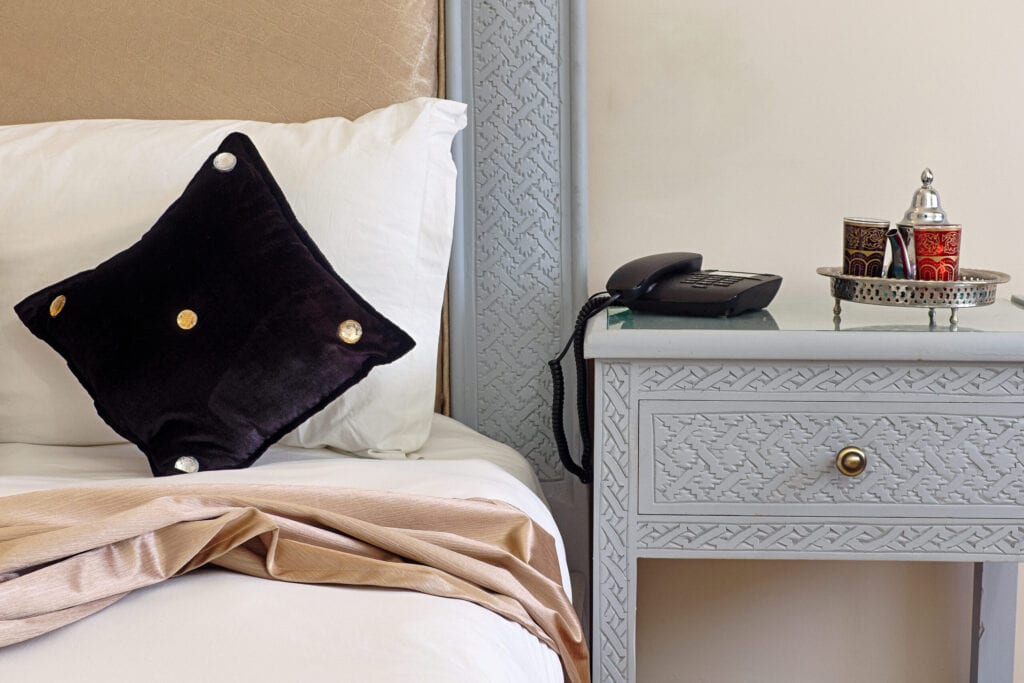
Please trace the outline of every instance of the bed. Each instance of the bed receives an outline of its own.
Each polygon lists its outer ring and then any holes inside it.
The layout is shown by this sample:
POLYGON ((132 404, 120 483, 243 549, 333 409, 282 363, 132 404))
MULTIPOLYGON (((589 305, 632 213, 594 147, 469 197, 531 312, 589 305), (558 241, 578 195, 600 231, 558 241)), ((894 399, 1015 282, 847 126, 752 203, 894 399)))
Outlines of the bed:
MULTIPOLYGON (((128 592, 93 614, 0 649, 0 678, 11 680, 127 680, 234 679, 257 680, 586 680, 586 646, 570 606, 565 550, 531 467, 518 453, 436 413, 447 401, 442 303, 454 201, 451 139, 465 123, 464 110, 434 99, 443 89, 441 11, 433 0, 398 3, 237 4, 14 3, 0 10, 0 22, 18 29, 4 47, 2 123, 19 124, 0 129, 0 166, 24 170, 24 177, 0 191, 0 230, 7 248, 0 257, 4 352, 0 359, 0 511, 0 563, 29 522, 60 531, 101 528, 91 503, 112 496, 241 501, 246 510, 328 489, 333 496, 373 500, 371 515, 420 506, 493 505, 512 516, 549 557, 546 575, 561 591, 531 611, 494 598, 488 585, 447 593, 425 578, 413 591, 370 577, 326 581, 272 580, 203 565, 128 592), (282 384, 306 403, 275 419, 238 461, 177 455, 188 438, 177 423, 145 432, 169 391, 132 394, 122 384, 109 395, 102 386, 125 358, 93 366, 95 348, 73 357, 84 328, 43 332, 32 325, 79 324, 74 305, 91 291, 76 279, 55 296, 48 283, 90 268, 121 248, 128 252, 146 226, 173 213, 194 186, 251 168, 270 170, 270 197, 288 196, 280 221, 299 220, 319 247, 308 258, 342 279, 363 324, 337 326, 343 344, 377 345, 373 313, 396 324, 394 358, 344 369, 311 400, 304 395, 320 378, 280 372, 265 386, 253 380, 250 343, 231 361, 243 368, 213 391, 216 399, 270 395, 282 384), (46 517, 69 501, 82 501, 83 516, 69 525, 46 517), (392 269, 412 274, 401 292, 388 289, 392 269), (22 324, 65 356, 69 368, 22 324), (253 123, 259 120, 311 122, 293 126, 253 123), (426 176, 408 172, 413 163, 423 163, 426 176), (24 298, 40 287, 40 306, 24 298), (417 244, 407 255, 396 244, 417 244)), ((23 629, 27 616, 11 609, 12 598, 46 563, 0 574, 0 609, 8 608, 0 633, 23 629)), ((192 339, 212 328, 209 307, 179 311, 174 334, 192 339)), ((420 515, 412 530, 450 550, 475 536, 423 525, 420 515)), ((307 319, 302 311, 260 334, 259 353, 307 319)), ((279 274, 264 262, 251 286, 272 288, 279 274)), ((411 557, 369 549, 370 561, 415 564, 411 557)), ((304 542, 339 528, 321 520, 301 532, 304 542)), ((508 541, 505 555, 532 567, 533 558, 508 541)), ((294 294, 279 293, 285 311, 296 312, 294 294)), ((336 286, 329 271, 314 286, 336 286)), ((406 524, 381 525, 401 536, 406 524)))
MULTIPOLYGON (((66 680, 73 670, 75 680, 179 680, 186 675, 225 680, 451 680, 560 681, 564 674, 556 654, 521 627, 471 603, 390 589, 354 588, 276 582, 215 569, 203 569, 132 594, 95 615, 38 638, 0 650, 0 675, 5 680, 66 680)), ((197 481, 284 484, 330 483, 348 487, 409 492, 432 496, 503 499, 519 507, 555 536, 557 532, 530 467, 520 455, 444 416, 435 416, 430 439, 411 461, 349 459, 318 449, 274 447, 249 469, 196 473, 197 481)), ((0 444, 0 495, 80 485, 149 486, 162 480, 150 477, 145 463, 131 444, 84 447, 32 446, 0 444)), ((171 477, 174 484, 191 485, 184 477, 171 477)), ((559 559, 564 569, 564 553, 559 545, 559 559)))

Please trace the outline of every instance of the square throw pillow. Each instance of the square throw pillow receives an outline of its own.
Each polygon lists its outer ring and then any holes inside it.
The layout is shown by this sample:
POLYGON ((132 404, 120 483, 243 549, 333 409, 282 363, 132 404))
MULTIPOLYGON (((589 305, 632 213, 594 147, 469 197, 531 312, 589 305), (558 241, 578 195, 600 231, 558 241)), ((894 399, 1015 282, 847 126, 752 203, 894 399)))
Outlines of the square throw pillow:
POLYGON ((100 418, 59 357, 35 340, 13 313, 12 307, 26 294, 85 269, 132 245, 178 195, 205 159, 230 132, 239 131, 252 138, 298 218, 336 271, 375 308, 414 338, 417 346, 392 364, 382 366, 284 438, 283 442, 311 447, 325 445, 348 452, 387 451, 396 455, 417 450, 427 438, 432 418, 440 316, 452 240, 456 174, 451 152, 453 136, 466 125, 465 104, 423 97, 378 110, 352 121, 334 117, 298 124, 274 124, 246 121, 85 120, 0 127, 0 347, 0 442, 85 445, 122 441, 100 418))
POLYGON ((15 311, 28 328, 57 351, 94 400, 97 412, 117 433, 140 446, 156 475, 249 466, 275 441, 364 378, 376 366, 392 362, 414 347, 413 339, 362 299, 333 269, 295 217, 276 182, 249 138, 236 132, 228 136, 202 166, 183 193, 136 243, 95 267, 47 287, 18 303, 15 311))

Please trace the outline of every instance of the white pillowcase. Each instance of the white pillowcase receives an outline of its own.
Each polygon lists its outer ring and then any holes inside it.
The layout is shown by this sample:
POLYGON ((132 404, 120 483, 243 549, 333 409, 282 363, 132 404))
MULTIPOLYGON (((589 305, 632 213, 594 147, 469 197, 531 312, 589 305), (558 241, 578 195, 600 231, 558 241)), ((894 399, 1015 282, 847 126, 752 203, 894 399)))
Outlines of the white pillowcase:
MULTIPOLYGON (((0 127, 0 442, 85 445, 123 441, 97 416, 89 398, 58 355, 28 332, 11 310, 25 295, 95 265, 135 242, 178 197, 198 167, 228 133, 241 130, 252 138, 299 219, 336 270, 360 295, 414 338, 417 347, 398 361, 378 369, 284 439, 283 443, 312 447, 327 446, 353 452, 417 450, 428 437, 433 409, 439 322, 452 239, 456 173, 451 153, 453 136, 466 125, 465 104, 422 97, 372 112, 354 121, 334 117, 298 124, 222 121, 85 120, 0 127)), ((103 325, 102 311, 96 311, 96 325, 103 325)))

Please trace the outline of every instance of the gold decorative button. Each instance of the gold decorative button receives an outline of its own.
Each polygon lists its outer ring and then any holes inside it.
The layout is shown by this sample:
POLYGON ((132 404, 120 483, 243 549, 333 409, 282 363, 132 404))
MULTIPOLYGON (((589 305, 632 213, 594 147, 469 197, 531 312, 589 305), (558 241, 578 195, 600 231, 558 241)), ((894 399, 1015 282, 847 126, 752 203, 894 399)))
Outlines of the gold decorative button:
POLYGON ((357 321, 351 320, 346 320, 339 325, 338 331, 338 335, 341 340, 348 344, 354 344, 359 341, 362 335, 362 327, 357 321))
POLYGON ((197 314, 193 311, 189 309, 184 309, 177 314, 176 322, 180 329, 189 330, 196 326, 198 319, 197 314))
POLYGON ((196 473, 199 469, 199 462, 194 456, 181 456, 175 461, 174 468, 185 473, 196 473))
POLYGON ((66 302, 66 297, 63 295, 59 295, 51 301, 49 308, 49 313, 51 317, 55 317, 60 314, 64 307, 66 302))

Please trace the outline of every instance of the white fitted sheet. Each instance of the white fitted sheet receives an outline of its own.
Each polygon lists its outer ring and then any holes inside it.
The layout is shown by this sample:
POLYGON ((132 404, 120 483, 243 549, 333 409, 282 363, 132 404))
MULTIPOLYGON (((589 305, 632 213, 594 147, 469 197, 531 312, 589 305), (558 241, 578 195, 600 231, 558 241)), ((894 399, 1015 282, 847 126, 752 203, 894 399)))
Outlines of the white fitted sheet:
MULTIPOLYGON (((521 627, 475 604, 400 590, 294 584, 264 580, 215 569, 203 569, 133 593, 102 612, 31 641, 0 649, 0 681, 315 681, 563 681, 558 656, 521 627)), ((555 537, 567 592, 570 596, 563 544, 528 463, 518 453, 447 418, 436 417, 428 444, 408 460, 372 460, 342 456, 328 451, 274 447, 250 469, 208 472, 154 480, 143 457, 130 445, 79 447, 0 444, 0 495, 52 488, 88 485, 134 486, 173 482, 226 482, 311 484, 397 491, 458 498, 481 497, 503 500, 524 511, 555 537)))

